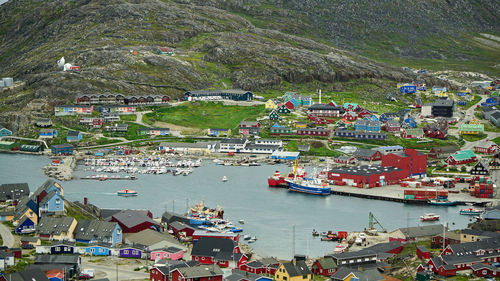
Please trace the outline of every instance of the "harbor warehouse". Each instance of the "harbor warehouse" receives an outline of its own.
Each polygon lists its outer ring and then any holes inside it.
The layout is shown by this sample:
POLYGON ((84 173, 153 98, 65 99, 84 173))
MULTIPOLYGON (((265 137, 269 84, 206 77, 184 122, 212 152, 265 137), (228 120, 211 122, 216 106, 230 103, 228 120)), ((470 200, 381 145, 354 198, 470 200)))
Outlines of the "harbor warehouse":
POLYGON ((360 184, 358 183, 366 184, 370 184, 379 183, 383 185, 405 178, 405 174, 408 172, 395 167, 386 167, 379 165, 364 165, 362 166, 347 166, 333 169, 328 172, 328 179, 332 181, 341 181, 345 182, 349 185, 360 184))
POLYGON ((300 153, 301 152, 292 152, 278 151, 274 151, 271 155, 271 159, 286 160, 294 160, 299 159, 300 153))
POLYGON ((248 91, 231 89, 233 90, 207 90, 193 91, 189 91, 184 94, 184 99, 189 101, 200 100, 226 100, 245 101, 249 101, 253 100, 253 93, 248 91))

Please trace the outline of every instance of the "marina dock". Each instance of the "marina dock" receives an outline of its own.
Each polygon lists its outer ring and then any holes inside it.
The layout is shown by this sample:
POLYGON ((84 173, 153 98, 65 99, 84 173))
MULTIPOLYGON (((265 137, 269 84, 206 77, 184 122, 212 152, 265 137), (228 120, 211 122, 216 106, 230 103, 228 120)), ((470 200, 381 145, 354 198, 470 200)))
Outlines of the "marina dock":
POLYGON ((123 177, 109 177, 103 176, 105 177, 93 176, 83 176, 85 177, 80 177, 80 179, 85 180, 98 180, 102 181, 107 180, 137 180, 137 178, 135 177, 127 177, 129 176, 123 177))

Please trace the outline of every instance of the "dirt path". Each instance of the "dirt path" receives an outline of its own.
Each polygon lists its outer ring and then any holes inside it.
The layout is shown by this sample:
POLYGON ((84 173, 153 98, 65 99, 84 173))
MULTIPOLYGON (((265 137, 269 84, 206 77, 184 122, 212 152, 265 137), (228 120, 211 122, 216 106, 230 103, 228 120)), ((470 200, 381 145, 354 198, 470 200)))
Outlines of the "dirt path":
POLYGON ((153 124, 155 128, 156 127, 165 128, 170 128, 172 135, 175 135, 175 132, 178 132, 178 136, 182 135, 181 134, 181 132, 184 132, 184 134, 195 134, 199 133, 204 130, 195 128, 181 126, 169 123, 158 121, 157 121, 153 124))

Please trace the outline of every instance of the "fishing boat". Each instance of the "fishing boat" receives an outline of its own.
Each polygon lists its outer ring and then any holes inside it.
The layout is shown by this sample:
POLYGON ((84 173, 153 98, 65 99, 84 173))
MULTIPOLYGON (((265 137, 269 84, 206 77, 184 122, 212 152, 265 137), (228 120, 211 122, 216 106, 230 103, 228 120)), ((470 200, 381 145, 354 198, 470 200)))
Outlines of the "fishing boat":
POLYGON ((226 176, 223 176, 222 181, 223 182, 227 182, 227 180, 228 180, 226 176))
POLYGON ((319 232, 314 229, 313 228, 312 235, 315 236, 319 236, 319 232))
POLYGON ((421 216, 420 217, 420 221, 435 221, 439 220, 440 216, 436 214, 432 213, 428 213, 421 216))
POLYGON ((443 206, 453 206, 457 205, 457 201, 439 200, 434 199, 430 199, 428 202, 428 204, 432 205, 443 206))
POLYGON ((234 227, 232 227, 229 231, 229 232, 236 233, 242 232, 243 230, 242 228, 234 227))
POLYGON ((270 177, 268 177, 268 183, 269 187, 276 187, 287 186, 287 184, 284 177, 281 175, 279 171, 275 171, 274 175, 270 177))
POLYGON ((482 209, 474 208, 464 208, 466 209, 461 209, 460 212, 461 215, 479 215, 483 213, 483 211, 482 209))
MULTIPOLYGON (((297 159, 294 166, 293 175, 284 180, 288 183, 289 191, 304 193, 318 195, 330 195, 331 189, 328 183, 324 182, 317 178, 310 178, 298 176, 297 169, 298 171, 297 164, 297 159)), ((304 172, 300 174, 305 174, 304 172)))
POLYGON ((137 191, 128 189, 122 189, 124 190, 119 190, 117 193, 118 196, 130 197, 131 196, 136 196, 138 195, 137 191))
POLYGON ((310 194, 319 195, 330 195, 331 191, 330 187, 327 183, 315 178, 296 178, 292 180, 288 179, 286 181, 288 184, 290 191, 310 194))
POLYGON ((334 253, 343 253, 347 247, 345 244, 338 244, 334 249, 334 253))

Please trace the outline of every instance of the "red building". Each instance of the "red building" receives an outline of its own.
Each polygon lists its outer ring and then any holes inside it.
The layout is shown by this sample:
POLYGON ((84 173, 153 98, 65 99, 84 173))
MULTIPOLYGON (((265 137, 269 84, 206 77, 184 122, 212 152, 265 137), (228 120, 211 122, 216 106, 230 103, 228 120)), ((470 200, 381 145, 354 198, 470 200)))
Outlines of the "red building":
POLYGON ((289 101, 287 101, 284 105, 290 110, 294 109, 295 106, 294 106, 293 102, 289 101))
POLYGON ((342 106, 338 107, 332 106, 328 104, 314 104, 308 108, 308 112, 309 118, 316 117, 339 117, 345 113, 345 110, 342 106))
POLYGON ((391 121, 389 121, 385 123, 384 127, 386 131, 391 132, 399 132, 401 128, 399 122, 391 121))
POLYGON ((311 268, 312 273, 316 275, 320 275, 324 276, 329 277, 336 273, 337 269, 337 265, 335 263, 334 259, 331 257, 327 256, 316 260, 313 264, 311 268))
POLYGON ((491 141, 487 140, 485 141, 479 141, 474 148, 474 151, 478 153, 490 154, 494 154, 498 151, 500 151, 500 147, 495 143, 491 141))
POLYGON ((163 226, 157 222, 152 219, 152 212, 145 210, 124 210, 115 214, 111 217, 110 221, 118 223, 122 229, 123 233, 136 233, 146 229, 152 229, 159 232, 163 232, 163 226))
POLYGON ((242 254, 238 244, 233 240, 221 238, 201 237, 194 245, 191 254, 192 256, 192 260, 196 261, 202 264, 216 264, 221 267, 230 267, 232 268, 239 267, 247 262, 248 258, 246 255, 242 254))
POLYGON ((200 230, 196 230, 192 235, 193 243, 196 243, 200 238, 205 237, 218 238, 229 239, 234 241, 239 244, 240 235, 236 233, 221 233, 209 232, 200 230))
POLYGON ((301 128, 297 129, 297 135, 301 135, 320 136, 329 136, 330 132, 330 130, 320 127, 316 127, 318 128, 301 128))
POLYGON ((423 246, 417 246, 416 250, 417 256, 418 258, 423 259, 429 259, 431 258, 429 250, 423 246))
POLYGON ((173 280, 178 281, 223 281, 223 273, 221 269, 216 265, 201 265, 196 267, 188 267, 178 268, 172 271, 171 275, 173 280))
POLYGON ((179 239, 191 238, 193 234, 195 231, 195 229, 186 224, 176 221, 175 222, 169 223, 168 226, 168 230, 172 231, 174 236, 175 236, 179 239))
POLYGON ((349 185, 362 184, 360 185, 367 184, 374 188, 378 184, 382 185, 395 183, 400 180, 406 177, 409 171, 393 167, 386 167, 379 165, 364 165, 362 166, 358 166, 342 167, 330 170, 328 173, 328 179, 331 181, 341 181, 346 183, 349 185))
POLYGON ((445 127, 439 127, 434 125, 432 126, 428 125, 423 128, 425 137, 432 138, 442 139, 446 138, 447 134, 447 128, 445 127))
POLYGON ((151 268, 150 273, 150 280, 153 281, 169 281, 169 271, 170 267, 164 266, 157 266, 159 267, 155 267, 151 268))
POLYGON ((358 114, 356 112, 350 111, 346 111, 343 116, 343 118, 350 121, 354 121, 358 118, 358 114))
POLYGON ((475 154, 470 150, 463 150, 451 155, 446 158, 445 162, 449 165, 461 165, 470 163, 478 161, 478 160, 475 154))
POLYGON ((471 266, 474 275, 478 277, 499 277, 500 275, 500 269, 497 268, 491 265, 480 263, 471 266))
POLYGON ((256 274, 262 274, 266 273, 266 269, 263 264, 259 261, 254 261, 244 264, 242 264, 239 268, 240 270, 256 274))
POLYGON ((354 164, 356 162, 356 158, 352 156, 338 156, 333 159, 334 163, 345 164, 354 164))
POLYGON ((406 177, 410 177, 414 176, 425 177, 426 173, 427 165, 427 154, 421 154, 417 151, 413 149, 405 149, 404 154, 394 154, 390 153, 386 155, 382 155, 382 160, 381 165, 385 167, 392 166, 401 169, 407 173, 406 177))
MULTIPOLYGON (((460 234, 453 232, 450 231, 445 233, 444 244, 445 249, 448 245, 453 244, 458 244, 461 242, 460 238, 460 234)), ((431 238, 431 248, 442 248, 443 246, 443 235, 436 235, 431 238)))

